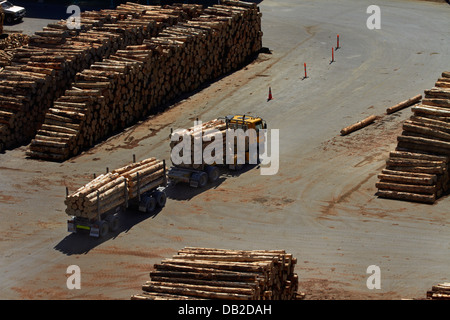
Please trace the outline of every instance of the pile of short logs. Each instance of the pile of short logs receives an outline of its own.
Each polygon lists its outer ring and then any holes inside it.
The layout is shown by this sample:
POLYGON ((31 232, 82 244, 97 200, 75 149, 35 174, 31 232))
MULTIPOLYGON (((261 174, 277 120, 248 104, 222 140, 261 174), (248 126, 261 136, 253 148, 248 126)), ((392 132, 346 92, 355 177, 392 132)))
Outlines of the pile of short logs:
POLYGON ((0 40, 0 49, 3 50, 8 49, 12 49, 23 46, 28 44, 29 40, 30 37, 28 35, 20 33, 11 33, 4 39, 0 40))
POLYGON ((432 290, 427 291, 426 295, 427 299, 436 300, 450 300, 450 283, 446 282, 448 283, 442 283, 432 286, 432 290))
POLYGON ((29 41, 29 36, 25 34, 19 33, 11 33, 4 39, 0 40, 0 67, 4 67, 10 64, 13 57, 13 49, 27 45, 29 41))
POLYGON ((294 271, 297 259, 283 250, 232 250, 209 248, 186 247, 170 259, 165 259, 154 265, 154 271, 150 272, 151 281, 147 281, 142 287, 143 292, 132 296, 131 299, 136 300, 147 299, 158 300, 210 299, 231 300, 289 300, 298 299, 301 295, 297 293, 298 289, 298 276, 294 271))
POLYGON ((431 204, 448 191, 449 185, 450 135, 450 72, 444 72, 432 90, 425 90, 425 96, 421 104, 412 107, 413 115, 403 123, 403 133, 397 137, 398 142, 396 151, 391 152, 386 167, 378 177, 380 180, 376 185, 380 197, 426 203, 431 204))
POLYGON ((72 87, 53 103, 46 113, 43 126, 31 143, 28 155, 35 158, 61 161, 73 156, 109 135, 135 123, 139 119, 153 112, 159 111, 164 105, 181 94, 194 90, 204 83, 234 69, 243 63, 261 48, 261 16, 256 4, 233 1, 223 1, 223 5, 215 5, 207 9, 197 17, 192 16, 197 7, 182 6, 184 12, 188 11, 191 19, 166 28, 160 31, 157 37, 146 38, 141 45, 131 45, 100 61, 93 63, 90 68, 78 73, 72 87))
POLYGON ((165 162, 154 158, 150 158, 134 163, 104 174, 98 176, 88 183, 78 189, 73 194, 68 194, 65 200, 66 208, 66 213, 71 216, 75 216, 89 219, 93 219, 106 212, 119 206, 123 205, 127 206, 128 200, 135 198, 139 195, 156 187, 164 185, 166 181, 165 170, 165 162))
POLYGON ((13 55, 12 54, 9 50, 0 50, 0 68, 2 68, 8 65, 9 65, 13 55))
POLYGON ((165 8, 128 3, 120 6, 115 10, 90 11, 81 13, 81 24, 80 29, 69 29, 66 20, 50 24, 41 31, 30 37, 28 45, 18 48, 11 52, 12 56, 10 65, 5 67, 0 76, 0 151, 5 148, 11 148, 22 143, 29 142, 43 122, 45 114, 54 101, 60 97, 71 85, 77 73, 89 67, 94 63, 106 58, 129 45, 140 45, 144 40, 156 35, 163 29, 186 18, 191 18, 199 15, 199 5, 182 5, 165 8))

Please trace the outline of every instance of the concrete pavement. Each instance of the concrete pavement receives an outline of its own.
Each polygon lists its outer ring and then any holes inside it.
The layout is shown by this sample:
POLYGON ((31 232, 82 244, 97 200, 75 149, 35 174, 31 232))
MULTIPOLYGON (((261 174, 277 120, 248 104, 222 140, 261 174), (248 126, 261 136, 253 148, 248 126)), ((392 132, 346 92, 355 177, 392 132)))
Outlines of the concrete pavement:
POLYGON ((389 152, 395 147, 402 121, 410 116, 410 109, 405 109, 346 137, 339 136, 340 129, 371 114, 382 115, 388 107, 431 88, 442 71, 448 70, 450 24, 447 4, 402 0, 377 2, 381 9, 381 30, 369 30, 366 26, 368 1, 345 0, 337 2, 329 0, 281 1, 265 0, 259 5, 263 14, 263 45, 270 50, 245 68, 210 84, 198 93, 181 101, 165 112, 132 127, 78 156, 62 164, 25 160, 25 146, 0 155, 0 210, 5 222, 0 226, 1 236, 0 284, 2 298, 127 299, 146 281, 153 264, 175 253, 184 246, 194 246, 239 249, 285 249, 296 257, 301 290, 311 299, 381 299, 422 298, 434 283, 448 279, 450 235, 448 228, 448 198, 443 198, 433 206, 380 199, 375 196, 376 176, 383 168, 389 152), (73 190, 107 168, 115 168, 130 162, 134 153, 139 160, 150 156, 169 159, 168 136, 171 128, 189 128, 197 117, 204 121, 231 113, 257 114, 266 120, 270 128, 280 130, 280 170, 275 176, 261 176, 258 168, 220 179, 218 183, 204 190, 193 190, 181 185, 168 189, 169 199, 165 208, 154 218, 130 211, 123 215, 121 230, 102 241, 67 233, 64 206, 65 186, 73 190), (80 265, 82 275, 82 290, 68 290, 66 286, 66 268, 72 264, 80 265), (375 264, 381 269, 381 290, 368 290, 366 268, 375 264), (331 50, 338 33, 342 47, 336 51, 335 62, 330 64, 331 50), (308 67, 308 79, 302 80, 305 61, 308 67), (274 100, 266 101, 270 86, 274 100))

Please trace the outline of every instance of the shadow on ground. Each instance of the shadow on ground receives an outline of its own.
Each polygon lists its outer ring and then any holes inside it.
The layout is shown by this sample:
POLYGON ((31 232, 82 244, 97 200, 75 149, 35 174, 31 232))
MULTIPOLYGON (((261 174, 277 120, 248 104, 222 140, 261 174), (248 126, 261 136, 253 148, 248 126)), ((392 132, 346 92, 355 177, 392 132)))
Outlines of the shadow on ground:
MULTIPOLYGON (((155 218, 165 208, 158 208, 153 214, 143 213, 136 209, 132 208, 128 209, 119 213, 119 217, 120 225, 118 230, 114 232, 109 232, 105 237, 97 238, 89 236, 89 231, 80 230, 76 233, 70 233, 53 248, 68 256, 72 255, 87 254, 90 250, 107 241, 114 240, 120 233, 126 233, 136 225, 146 220, 155 218)), ((259 165, 245 165, 243 169, 239 171, 230 171, 221 167, 221 175, 217 181, 208 183, 204 188, 193 188, 186 184, 181 183, 174 185, 170 184, 166 189, 167 198, 180 201, 185 200, 191 200, 191 199, 207 190, 216 188, 229 178, 238 177, 255 168, 259 168, 259 165)))
POLYGON ((150 214, 141 212, 136 209, 129 209, 124 212, 120 212, 119 217, 120 225, 118 230, 114 232, 109 232, 107 236, 100 238, 96 238, 89 236, 88 232, 79 231, 78 233, 71 233, 68 235, 55 246, 54 249, 69 256, 72 255, 86 254, 95 247, 107 241, 113 240, 120 234, 124 232, 126 233, 136 225, 145 220, 154 218, 164 209, 158 208, 154 213, 150 214))
POLYGON ((202 188, 191 187, 186 183, 169 184, 169 185, 166 189, 166 194, 168 199, 180 201, 188 201, 200 194, 208 190, 218 188, 221 184, 227 180, 227 178, 238 177, 243 174, 255 168, 259 168, 259 165, 254 165, 246 164, 242 170, 237 171, 233 171, 229 170, 225 167, 221 168, 220 173, 219 179, 214 182, 208 182, 206 186, 202 188))

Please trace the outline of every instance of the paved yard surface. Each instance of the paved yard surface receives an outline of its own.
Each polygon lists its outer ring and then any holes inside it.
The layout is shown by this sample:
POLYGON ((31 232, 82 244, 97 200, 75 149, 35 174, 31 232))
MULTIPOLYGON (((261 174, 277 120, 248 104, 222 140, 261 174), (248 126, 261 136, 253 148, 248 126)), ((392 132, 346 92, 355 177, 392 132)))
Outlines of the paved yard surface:
MULTIPOLYGON (((397 0, 377 2, 381 9, 381 30, 368 30, 366 8, 373 2, 364 0, 281 0, 265 0, 259 4, 263 15, 263 45, 272 52, 262 54, 245 68, 206 86, 203 90, 177 103, 169 110, 132 127, 63 164, 25 159, 26 146, 0 154, 0 253, 0 299, 129 299, 148 278, 154 264, 188 246, 212 247, 235 249, 285 249, 298 259, 296 270, 300 279, 300 290, 307 293, 307 299, 382 299, 423 298, 434 283, 448 280, 450 236, 448 206, 450 198, 443 198, 433 205, 417 204, 379 199, 375 196, 377 175, 381 170, 401 131, 401 123, 412 114, 409 109, 384 117, 371 126, 344 137, 339 136, 339 130, 372 114, 383 115, 386 108, 431 88, 442 72, 449 70, 450 34, 449 6, 445 3, 397 0), (167 189, 169 197, 166 208, 153 217, 130 211, 122 215, 120 231, 100 240, 67 233, 64 201, 66 185, 72 191, 90 180, 91 176, 129 163, 135 153, 137 160, 152 156, 169 160, 168 136, 171 128, 189 128, 197 117, 203 121, 233 113, 257 114, 266 120, 270 128, 280 130, 280 166, 277 175, 261 176, 259 168, 251 168, 236 175, 223 175, 218 183, 200 191, 180 185, 167 189), (73 263, 81 268, 81 290, 68 290, 66 286, 66 268, 73 263), (381 268, 381 290, 368 290, 366 268, 375 264, 381 268), (331 49, 335 44, 339 33, 341 47, 335 54, 335 62, 330 64, 331 49), (303 63, 308 65, 308 79, 303 79, 303 63), (269 86, 275 99, 266 101, 269 86)), ((24 20, 23 30, 34 28, 32 18, 24 20)))

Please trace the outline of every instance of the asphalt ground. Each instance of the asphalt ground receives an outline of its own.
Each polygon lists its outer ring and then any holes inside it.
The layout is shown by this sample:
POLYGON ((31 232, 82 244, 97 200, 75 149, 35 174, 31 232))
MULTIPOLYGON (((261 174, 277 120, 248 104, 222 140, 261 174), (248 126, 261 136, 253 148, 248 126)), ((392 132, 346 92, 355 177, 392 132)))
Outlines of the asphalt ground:
POLYGON ((300 287, 308 299, 386 299, 423 298, 432 285, 448 280, 450 234, 447 196, 432 205, 380 199, 375 196, 377 175, 385 165, 389 152, 395 148, 402 122, 412 114, 409 108, 386 117, 386 108, 431 88, 442 72, 449 70, 450 34, 449 6, 444 3, 398 0, 376 2, 381 9, 381 30, 369 30, 366 25, 368 7, 373 2, 351 0, 277 1, 267 0, 260 3, 266 52, 244 68, 207 85, 196 93, 175 103, 165 112, 145 120, 63 164, 25 159, 26 146, 0 154, 0 212, 3 218, 0 227, 0 299, 129 299, 148 278, 154 264, 188 246, 240 249, 283 249, 296 256, 300 287), (138 160, 148 157, 170 159, 168 137, 171 129, 191 127, 196 117, 203 121, 233 113, 257 114, 266 120, 270 129, 279 129, 279 170, 275 175, 263 176, 259 167, 251 167, 238 174, 224 173, 217 183, 200 190, 181 185, 169 187, 167 206, 153 217, 130 210, 123 214, 119 231, 101 240, 67 232, 64 199, 66 186, 72 191, 89 181, 92 176, 131 162, 133 153, 138 160), (338 135, 341 129, 372 114, 381 115, 377 123, 344 137, 338 135), (66 285, 67 267, 76 264, 81 270, 81 290, 69 290, 66 285), (367 267, 377 265, 381 272, 381 289, 369 289, 367 267), (331 48, 336 46, 336 34, 340 35, 340 48, 335 51, 335 61, 331 63, 331 48), (307 64, 308 78, 304 79, 303 63, 307 64), (269 87, 274 99, 267 101, 269 87))

